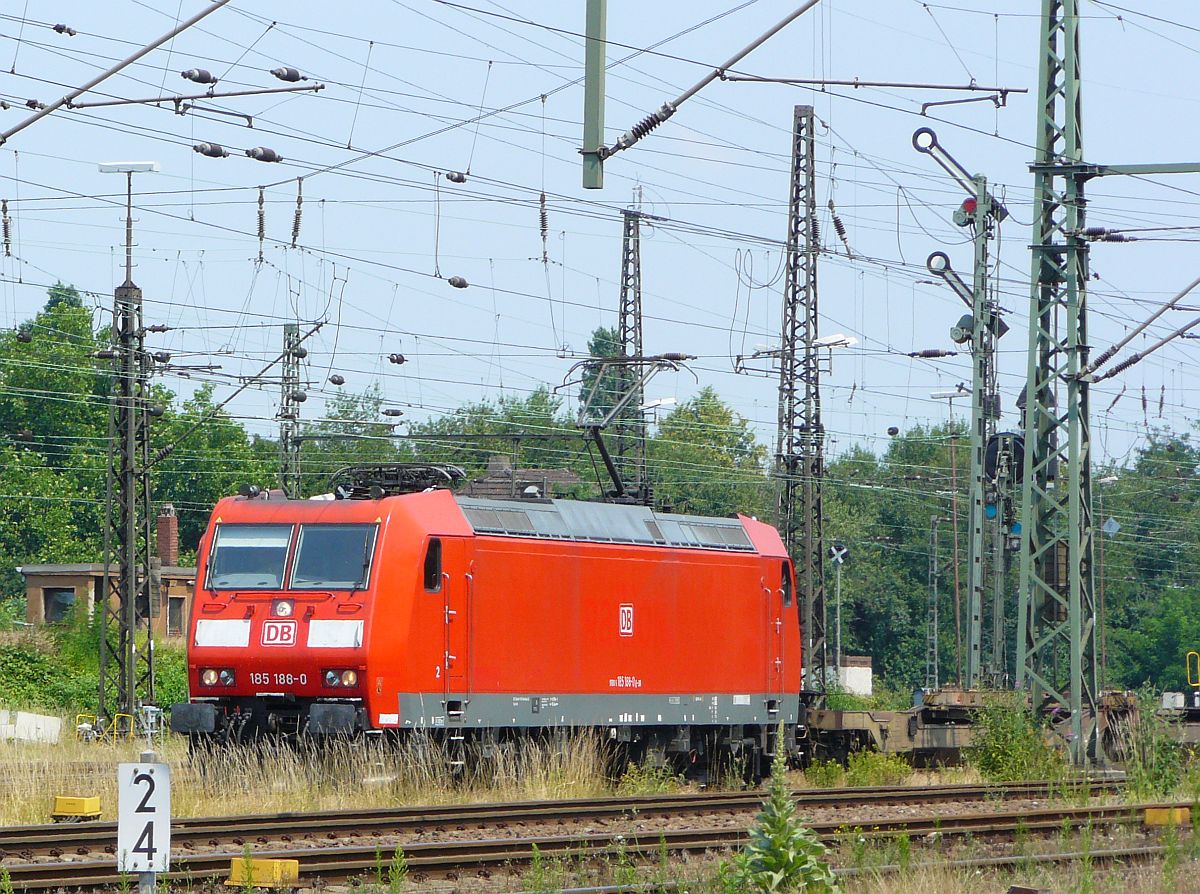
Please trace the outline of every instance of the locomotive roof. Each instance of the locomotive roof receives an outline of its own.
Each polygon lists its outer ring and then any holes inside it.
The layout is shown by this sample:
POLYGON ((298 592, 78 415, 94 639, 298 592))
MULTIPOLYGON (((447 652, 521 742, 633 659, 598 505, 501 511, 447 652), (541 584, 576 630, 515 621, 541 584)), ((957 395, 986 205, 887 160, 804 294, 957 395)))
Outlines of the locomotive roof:
POLYGON ((700 548, 752 552, 756 549, 740 519, 658 513, 645 506, 565 500, 528 501, 487 499, 455 496, 474 532, 524 537, 700 548))

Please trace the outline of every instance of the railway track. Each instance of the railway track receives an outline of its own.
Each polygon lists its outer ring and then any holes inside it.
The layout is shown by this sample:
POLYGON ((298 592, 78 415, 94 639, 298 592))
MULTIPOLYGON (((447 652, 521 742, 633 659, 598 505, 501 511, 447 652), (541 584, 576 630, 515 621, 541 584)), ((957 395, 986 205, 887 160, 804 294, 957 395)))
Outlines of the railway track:
MULTIPOLYGON (((466 876, 486 877, 510 871, 530 860, 534 846, 543 857, 585 860, 617 857, 630 858, 655 857, 663 848, 673 854, 725 851, 744 842, 747 829, 741 828, 665 830, 644 835, 597 833, 405 843, 403 849, 411 877, 416 881, 432 878, 457 879, 466 876)), ((1124 805, 1116 806, 1075 807, 894 819, 848 828, 844 820, 810 825, 825 840, 833 845, 849 837, 886 838, 904 834, 914 837, 935 836, 938 841, 957 836, 996 837, 1059 832, 1066 826, 1107 826, 1140 823, 1144 807, 1186 805, 1124 805)), ((373 873, 382 861, 385 865, 396 845, 383 839, 372 844, 346 843, 337 846, 271 849, 254 848, 254 856, 299 860, 302 878, 341 881, 373 873)), ((112 860, 77 859, 69 861, 11 864, 7 866, 14 889, 31 891, 52 889, 67 885, 79 888, 99 888, 120 883, 112 860)), ((242 851, 183 854, 174 861, 170 879, 196 881, 223 876, 242 851)))
MULTIPOLYGON (((522 802, 502 804, 489 803, 331 811, 305 814, 266 814, 179 818, 172 823, 172 839, 175 847, 233 845, 318 838, 343 839, 358 835, 407 834, 471 828, 519 828, 523 825, 578 822, 633 816, 690 815, 757 810, 765 795, 759 791, 522 802)), ((1044 781, 997 785, 953 785, 919 788, 878 787, 822 790, 798 790, 794 794, 802 808, 969 801, 1048 797, 1062 789, 1044 781)), ((0 858, 14 855, 27 859, 43 854, 53 856, 113 853, 117 827, 113 821, 81 824, 51 824, 0 829, 0 858)), ((1116 782, 1090 783, 1092 792, 1118 787, 1116 782)))

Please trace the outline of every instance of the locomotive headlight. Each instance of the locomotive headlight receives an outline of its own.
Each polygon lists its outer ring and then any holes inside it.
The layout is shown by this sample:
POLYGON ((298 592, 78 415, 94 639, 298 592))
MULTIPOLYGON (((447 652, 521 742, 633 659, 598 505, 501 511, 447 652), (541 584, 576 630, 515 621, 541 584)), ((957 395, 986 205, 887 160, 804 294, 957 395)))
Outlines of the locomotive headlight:
POLYGON ((272 613, 277 617, 289 617, 293 614, 294 608, 294 604, 292 600, 288 599, 280 599, 273 602, 272 613))
POLYGON ((358 676, 357 671, 350 669, 342 671, 340 679, 342 686, 348 687, 352 687, 356 685, 358 681, 358 676))
POLYGON ((324 682, 327 687, 337 687, 340 682, 340 677, 337 671, 333 670, 327 670, 324 674, 324 682))
POLYGON ((228 669, 221 669, 218 676, 222 685, 228 686, 232 686, 234 682, 234 674, 232 670, 228 669))
POLYGON ((201 674, 201 683, 205 686, 215 686, 218 681, 218 674, 217 670, 209 668, 211 669, 204 669, 201 674))

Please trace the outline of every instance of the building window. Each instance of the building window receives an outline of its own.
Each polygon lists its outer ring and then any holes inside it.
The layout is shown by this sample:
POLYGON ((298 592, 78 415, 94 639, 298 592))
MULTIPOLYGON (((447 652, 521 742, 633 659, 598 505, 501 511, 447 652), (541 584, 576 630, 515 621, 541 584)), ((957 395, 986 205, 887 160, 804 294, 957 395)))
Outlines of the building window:
POLYGON ((442 558, 441 541, 437 538, 432 538, 428 545, 424 563, 424 587, 426 591, 436 592, 441 589, 442 579, 442 558))
POLYGON ((44 619, 46 623, 59 623, 69 620, 74 608, 76 596, 74 587, 44 587, 42 591, 44 603, 44 619))
POLYGON ((185 597, 168 596, 167 631, 167 636, 182 636, 185 619, 185 607, 186 601, 185 597))

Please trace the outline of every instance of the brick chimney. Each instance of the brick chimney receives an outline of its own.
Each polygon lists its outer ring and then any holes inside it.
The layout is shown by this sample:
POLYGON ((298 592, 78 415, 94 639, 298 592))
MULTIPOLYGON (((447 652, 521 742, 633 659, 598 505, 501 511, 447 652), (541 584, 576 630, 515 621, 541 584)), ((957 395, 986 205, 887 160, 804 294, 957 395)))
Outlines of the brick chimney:
POLYGON ((174 506, 168 503, 161 507, 157 520, 156 540, 157 544, 157 554, 163 566, 177 566, 179 558, 178 521, 174 506))

